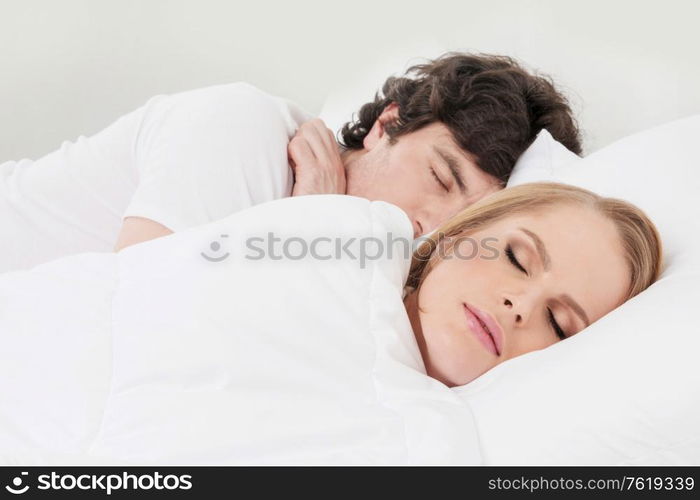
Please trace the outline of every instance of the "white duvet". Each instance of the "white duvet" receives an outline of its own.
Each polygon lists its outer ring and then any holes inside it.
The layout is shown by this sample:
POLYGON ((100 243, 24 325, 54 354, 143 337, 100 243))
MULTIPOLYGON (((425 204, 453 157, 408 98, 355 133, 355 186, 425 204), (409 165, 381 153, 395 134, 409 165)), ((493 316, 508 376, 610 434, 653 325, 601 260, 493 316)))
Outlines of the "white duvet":
MULTIPOLYGON (((479 463, 481 459, 473 419, 467 404, 448 388, 427 376, 402 303, 402 287, 408 271, 409 257, 398 245, 392 254, 360 262, 357 250, 366 238, 412 240, 412 227, 406 215, 393 205, 347 196, 311 196, 274 201, 248 209, 216 222, 128 248, 118 254, 84 254, 57 260, 30 270, 0 275, 0 463, 262 464, 324 464, 479 463), (251 260, 251 236, 269 240, 269 233, 282 240, 325 238, 316 248, 317 254, 332 255, 335 242, 356 239, 354 260, 347 253, 327 260, 311 259, 251 260)), ((288 245, 288 253, 300 256, 301 242, 288 245)), ((256 239, 256 248, 266 247, 256 239)))

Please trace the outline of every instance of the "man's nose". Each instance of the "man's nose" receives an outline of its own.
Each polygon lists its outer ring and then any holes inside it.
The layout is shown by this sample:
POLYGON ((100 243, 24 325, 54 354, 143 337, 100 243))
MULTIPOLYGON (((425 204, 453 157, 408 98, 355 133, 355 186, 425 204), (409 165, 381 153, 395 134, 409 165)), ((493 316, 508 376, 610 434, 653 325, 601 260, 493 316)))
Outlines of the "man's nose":
MULTIPOLYGON (((440 225, 443 222, 449 218, 442 215, 436 212, 432 212, 426 211, 416 217, 416 221, 418 225, 419 234, 416 236, 421 236, 425 234, 431 233, 437 229, 440 225)), ((415 229, 415 223, 414 226, 415 229)))
POLYGON ((424 229, 422 224, 418 219, 414 219, 413 222, 414 239, 418 238, 424 234, 424 229))

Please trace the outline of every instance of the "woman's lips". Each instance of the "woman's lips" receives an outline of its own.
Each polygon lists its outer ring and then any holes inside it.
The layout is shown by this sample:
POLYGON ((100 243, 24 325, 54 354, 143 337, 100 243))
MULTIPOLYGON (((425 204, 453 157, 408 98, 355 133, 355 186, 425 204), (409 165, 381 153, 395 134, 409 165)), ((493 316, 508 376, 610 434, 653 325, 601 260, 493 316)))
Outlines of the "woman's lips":
POLYGON ((467 318, 467 322, 471 330, 482 344, 491 352, 499 357, 501 350, 500 332, 497 325, 493 326, 495 322, 492 318, 488 317, 484 312, 470 305, 463 303, 464 311, 467 318), (491 328, 488 327, 491 323, 491 328))

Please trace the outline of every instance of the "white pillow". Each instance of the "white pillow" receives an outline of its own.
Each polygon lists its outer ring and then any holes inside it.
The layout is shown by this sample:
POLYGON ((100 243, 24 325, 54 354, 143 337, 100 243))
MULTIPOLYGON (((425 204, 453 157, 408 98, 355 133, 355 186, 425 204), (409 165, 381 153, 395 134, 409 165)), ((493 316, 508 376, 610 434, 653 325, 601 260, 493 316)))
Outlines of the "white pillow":
POLYGON ((536 181, 556 181, 577 185, 605 195, 629 200, 644 210, 658 226, 665 246, 665 265, 661 280, 575 337, 548 348, 503 363, 468 385, 455 389, 471 407, 477 422, 485 464, 700 464, 700 372, 697 368, 697 354, 700 350, 696 311, 700 295, 697 284, 700 278, 700 221, 696 198, 700 190, 700 173, 695 146, 700 133, 700 115, 671 123, 625 138, 577 162, 552 169, 549 174, 531 169, 508 184, 536 181))
POLYGON ((583 159, 565 147, 565 146, 553 138, 551 134, 544 128, 538 134, 535 140, 517 160, 508 182, 508 185, 514 185, 521 184, 525 182, 533 182, 528 179, 538 178, 543 179, 554 175, 555 171, 569 164, 575 163, 583 159))

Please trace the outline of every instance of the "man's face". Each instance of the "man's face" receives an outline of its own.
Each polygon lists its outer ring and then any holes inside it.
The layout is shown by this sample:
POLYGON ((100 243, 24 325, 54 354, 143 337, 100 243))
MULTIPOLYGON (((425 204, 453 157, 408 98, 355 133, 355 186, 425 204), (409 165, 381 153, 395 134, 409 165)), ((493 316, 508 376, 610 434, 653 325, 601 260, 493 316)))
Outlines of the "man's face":
POLYGON ((392 203, 405 211, 413 223, 414 237, 418 237, 434 230, 442 223, 461 210, 501 188, 500 183, 496 178, 482 171, 471 157, 457 145, 445 124, 436 122, 411 133, 399 136, 393 145, 381 126, 377 123, 365 140, 365 146, 354 165, 347 169, 347 194, 392 203))

